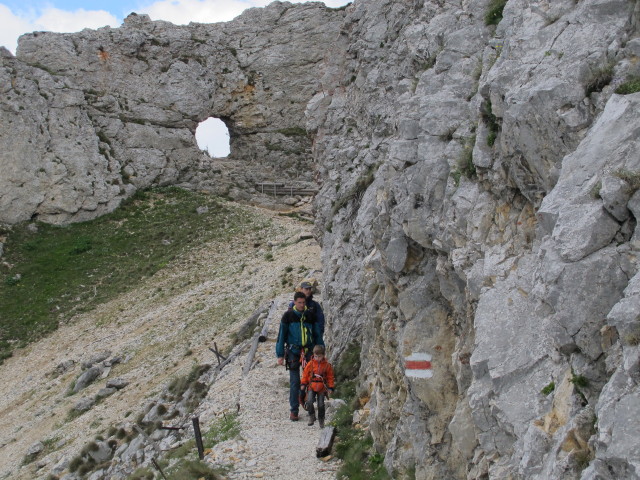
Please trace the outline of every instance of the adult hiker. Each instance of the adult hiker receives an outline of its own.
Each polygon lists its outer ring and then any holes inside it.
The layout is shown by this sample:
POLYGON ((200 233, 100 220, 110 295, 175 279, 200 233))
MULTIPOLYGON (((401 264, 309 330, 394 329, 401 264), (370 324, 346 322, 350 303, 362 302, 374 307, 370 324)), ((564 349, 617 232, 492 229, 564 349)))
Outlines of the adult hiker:
POLYGON ((317 401, 318 409, 318 420, 320 428, 324 428, 325 412, 325 400, 333 391, 335 387, 334 373, 332 365, 325 359, 325 347, 322 345, 316 345, 313 349, 313 357, 307 364, 304 370, 301 381, 301 389, 303 392, 308 391, 306 400, 305 407, 309 415, 308 425, 312 426, 316 419, 314 407, 314 402, 317 401))
POLYGON ((303 279, 298 290, 305 294, 306 300, 306 305, 307 309, 313 312, 318 323, 321 334, 324 335, 325 325, 325 317, 321 305, 313 299, 313 294, 316 293, 317 287, 317 282, 313 277, 308 279, 303 279))
POLYGON ((276 347, 276 352, 279 366, 286 363, 290 376, 290 390, 289 394, 290 412, 290 420, 295 421, 299 420, 300 376, 300 365, 309 361, 314 345, 325 345, 314 314, 305 307, 306 295, 301 292, 296 292, 294 296, 294 306, 284 313, 281 320, 276 347))

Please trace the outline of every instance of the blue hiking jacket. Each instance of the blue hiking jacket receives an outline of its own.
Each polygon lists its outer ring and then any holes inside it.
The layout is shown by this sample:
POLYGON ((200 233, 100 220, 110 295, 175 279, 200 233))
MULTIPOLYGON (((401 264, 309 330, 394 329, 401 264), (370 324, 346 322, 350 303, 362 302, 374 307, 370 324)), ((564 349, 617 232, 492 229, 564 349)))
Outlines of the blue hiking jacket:
POLYGON ((321 331, 314 313, 307 309, 302 315, 294 309, 290 309, 285 312, 281 320, 276 347, 276 356, 280 358, 285 356, 285 345, 288 345, 294 354, 299 354, 302 346, 310 350, 317 344, 324 345, 321 331), (307 338, 303 345, 303 334, 307 338))

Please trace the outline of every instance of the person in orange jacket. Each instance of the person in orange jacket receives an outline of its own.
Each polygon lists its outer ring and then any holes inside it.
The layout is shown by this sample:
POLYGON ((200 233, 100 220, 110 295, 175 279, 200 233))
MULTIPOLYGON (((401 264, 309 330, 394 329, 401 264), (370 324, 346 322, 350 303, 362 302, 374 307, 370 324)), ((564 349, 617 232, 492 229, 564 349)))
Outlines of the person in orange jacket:
POLYGON ((332 365, 325 359, 325 347, 322 345, 315 345, 313 349, 313 358, 306 364, 301 381, 301 388, 303 392, 308 391, 305 407, 309 414, 308 426, 312 426, 316 419, 314 405, 317 398, 318 410, 318 419, 320 428, 324 428, 325 412, 325 398, 329 398, 329 393, 333 393, 335 386, 334 373, 332 365))

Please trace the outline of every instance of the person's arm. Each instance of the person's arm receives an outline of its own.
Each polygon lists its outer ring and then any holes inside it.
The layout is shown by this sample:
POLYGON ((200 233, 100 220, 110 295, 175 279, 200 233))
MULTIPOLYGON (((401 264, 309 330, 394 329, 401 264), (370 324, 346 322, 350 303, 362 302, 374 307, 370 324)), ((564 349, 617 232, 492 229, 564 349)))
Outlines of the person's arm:
POLYGON ((278 358, 281 365, 280 359, 284 359, 284 350, 287 333, 288 325, 284 322, 285 317, 283 314, 280 324, 278 336, 275 349, 276 349, 276 355, 278 358))
POLYGON ((329 388, 332 393, 335 387, 335 379, 334 372, 333 368, 331 364, 328 364, 326 376, 327 376, 327 385, 329 388))
POLYGON ((310 383, 310 379, 312 368, 312 362, 308 362, 304 369, 303 374, 301 378, 301 389, 305 389, 308 384, 310 383))

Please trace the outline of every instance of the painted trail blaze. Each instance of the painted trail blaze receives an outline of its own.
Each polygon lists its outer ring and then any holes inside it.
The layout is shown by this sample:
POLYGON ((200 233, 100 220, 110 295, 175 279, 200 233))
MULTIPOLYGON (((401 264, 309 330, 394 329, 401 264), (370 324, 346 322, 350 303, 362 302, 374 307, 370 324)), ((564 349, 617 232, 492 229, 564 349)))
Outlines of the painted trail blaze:
POLYGON ((421 378, 431 378, 433 375, 431 360, 432 358, 430 354, 424 353, 413 353, 405 359, 405 375, 410 377, 421 378))

